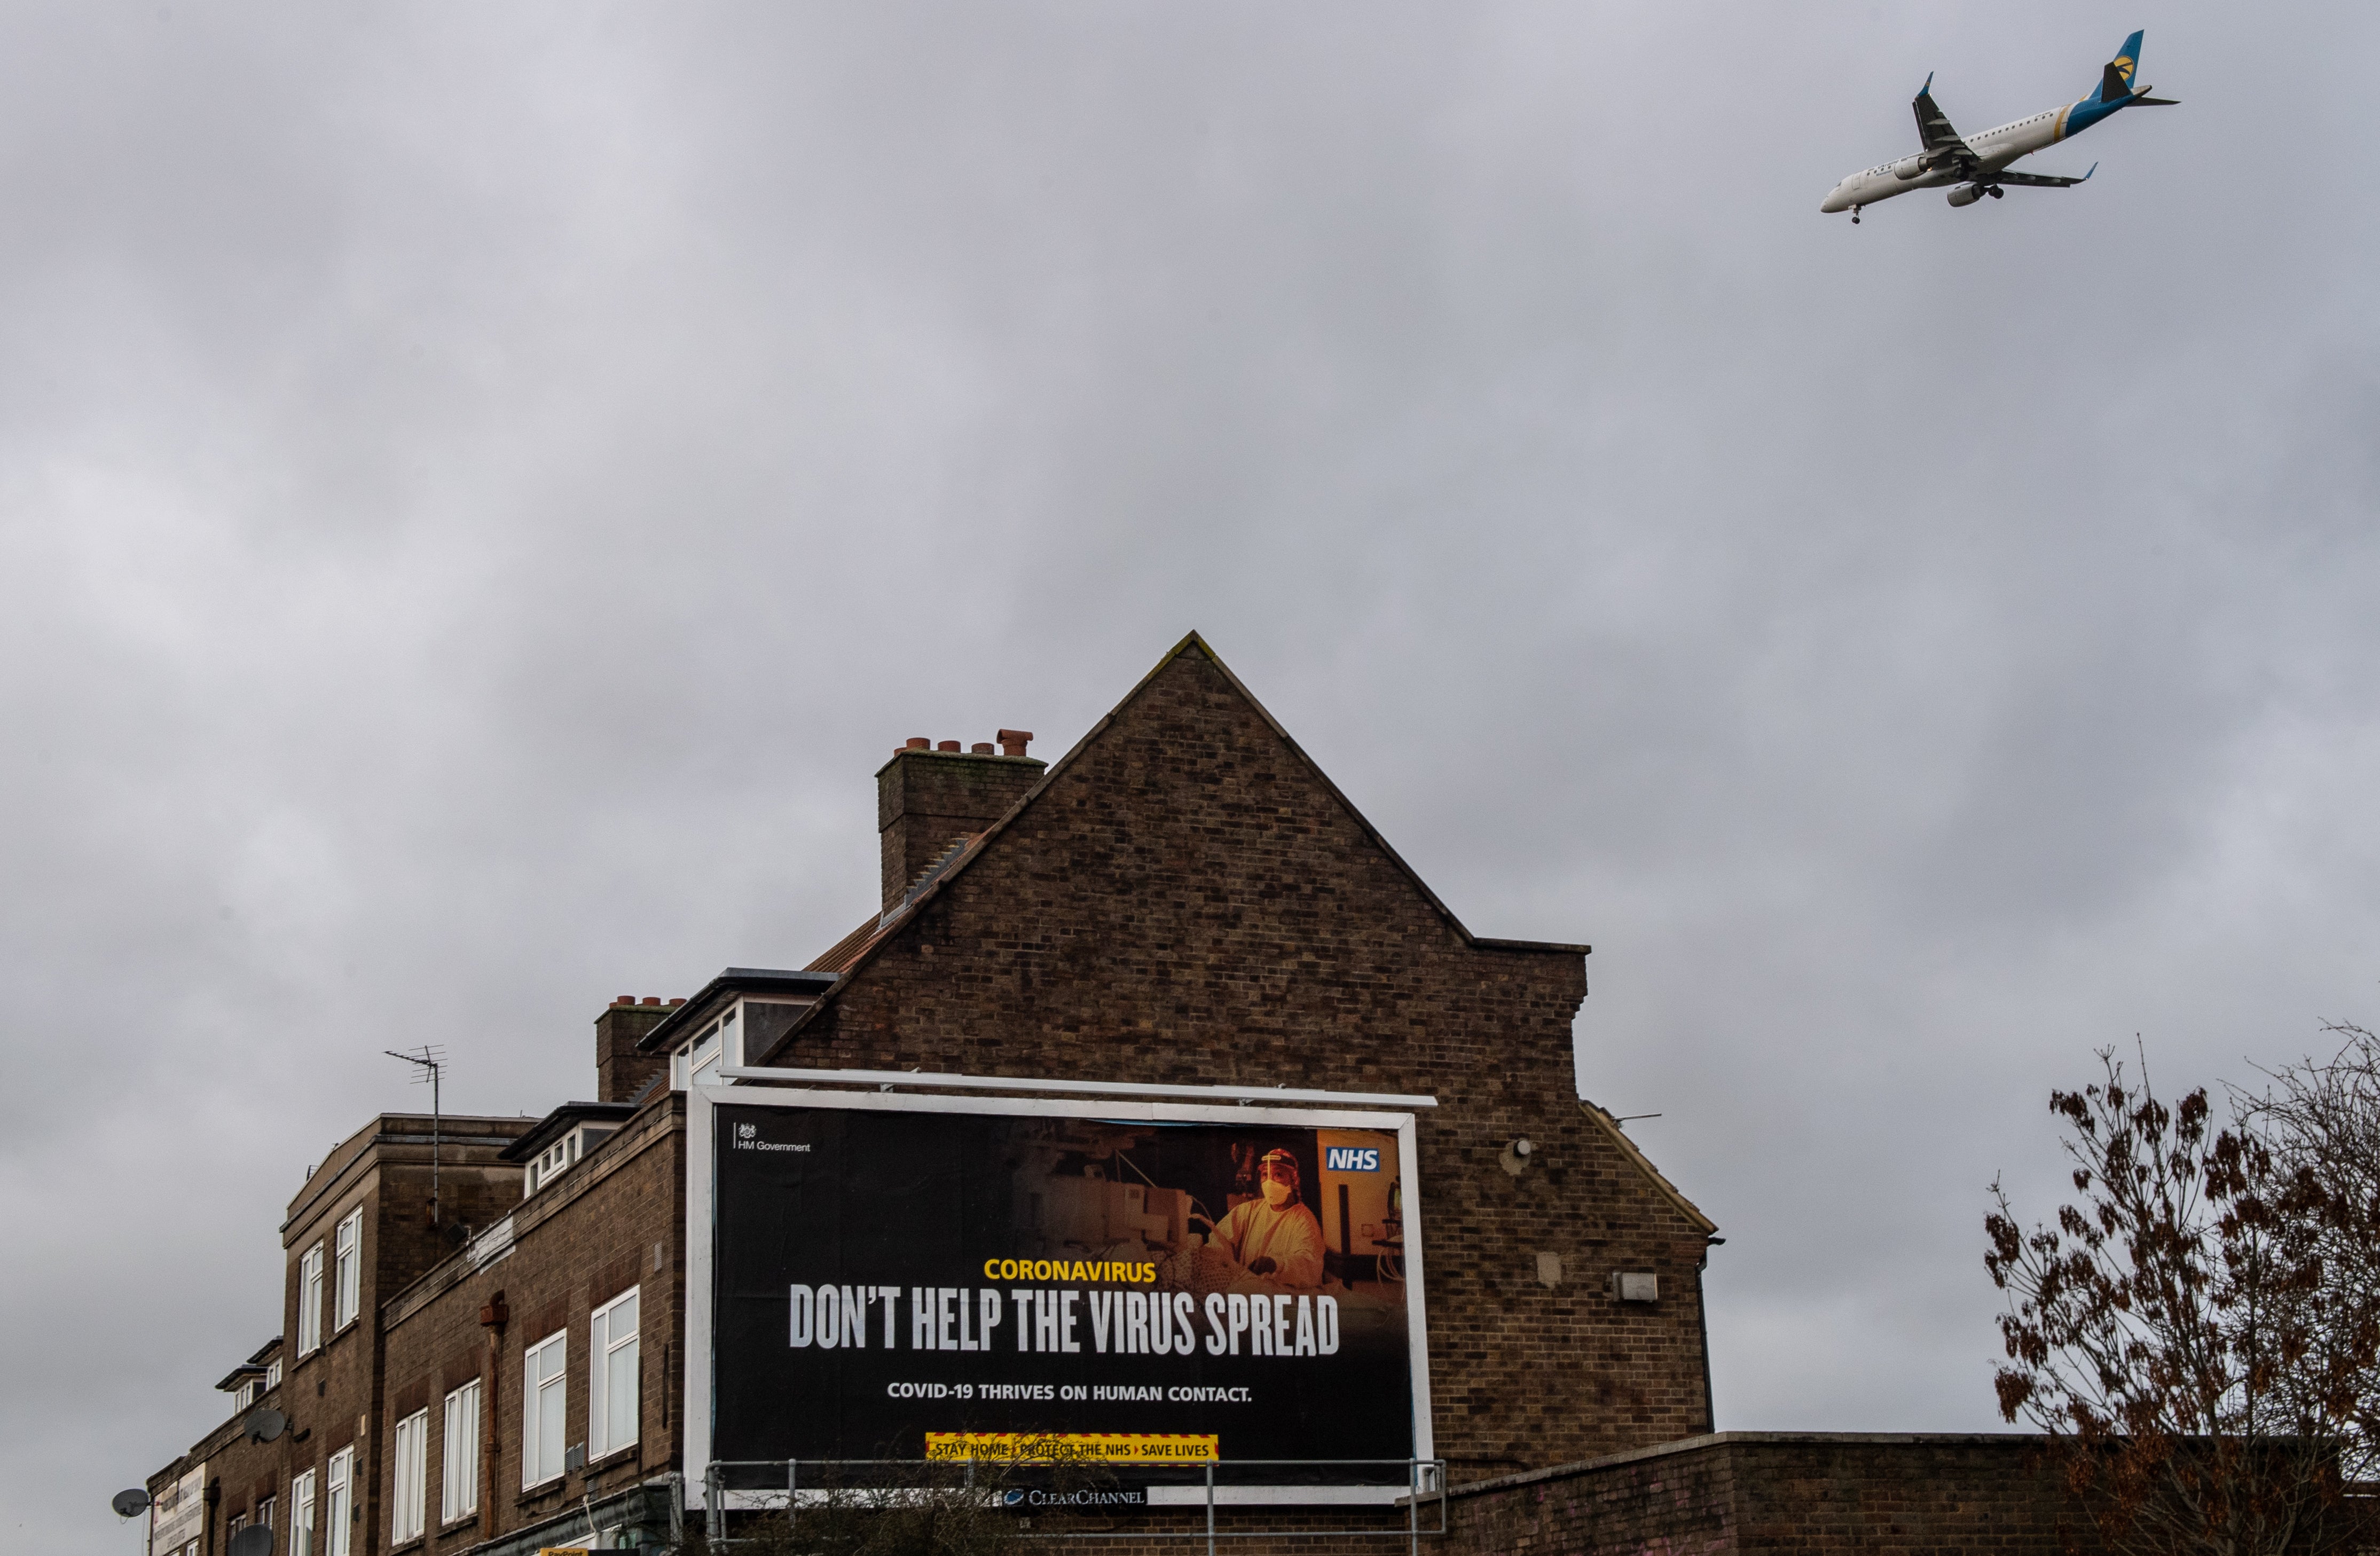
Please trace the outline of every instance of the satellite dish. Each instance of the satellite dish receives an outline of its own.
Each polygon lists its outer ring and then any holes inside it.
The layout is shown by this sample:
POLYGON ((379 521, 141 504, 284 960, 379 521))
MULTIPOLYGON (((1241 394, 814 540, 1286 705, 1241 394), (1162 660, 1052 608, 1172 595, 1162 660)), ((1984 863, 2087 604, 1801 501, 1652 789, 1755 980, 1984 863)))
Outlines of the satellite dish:
POLYGON ((252 1411, 243 1423, 243 1430, 249 1440, 258 1442, 268 1442, 275 1440, 287 1428, 288 1419, 285 1414, 273 1408, 266 1407, 252 1411))
POLYGON ((135 1488, 116 1492, 111 1500, 111 1508, 122 1518, 131 1518, 146 1511, 151 1504, 150 1495, 142 1489, 135 1488))
POLYGON ((273 1543, 273 1530, 266 1525, 251 1525, 242 1529, 230 1539, 226 1548, 226 1556, 271 1556, 273 1543))

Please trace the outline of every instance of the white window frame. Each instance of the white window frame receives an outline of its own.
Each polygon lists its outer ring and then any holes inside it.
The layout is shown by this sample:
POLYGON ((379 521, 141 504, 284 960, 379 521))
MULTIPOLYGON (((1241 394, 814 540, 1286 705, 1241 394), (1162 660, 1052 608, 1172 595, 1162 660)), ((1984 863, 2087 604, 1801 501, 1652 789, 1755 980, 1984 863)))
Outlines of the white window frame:
POLYGON ((358 1206, 338 1222, 334 1238, 334 1318, 331 1331, 335 1334, 358 1319, 360 1310, 360 1238, 362 1210, 358 1206))
POLYGON ((420 1538, 425 1533, 427 1478, 426 1453, 429 1419, 426 1406, 399 1421, 395 1426, 392 1457, 392 1546, 420 1538))
POLYGON ((350 1446, 332 1454, 326 1466, 323 1508, 323 1556, 351 1556, 354 1516, 354 1448, 350 1446))
POLYGON ((476 1514, 479 1509, 479 1470, 481 1400, 480 1380, 476 1378, 445 1394, 442 1433, 441 1526, 476 1514))
POLYGON ((300 1257, 298 1282, 298 1354, 301 1357, 320 1348, 323 1341, 324 1264, 325 1244, 320 1239, 300 1257))
POLYGON ((717 1072, 725 1058, 724 1022, 715 1022, 681 1047, 673 1054, 673 1088, 682 1090, 697 1086, 720 1084, 721 1078, 717 1072))
POLYGON ((544 1150, 530 1163, 526 1178, 526 1197, 533 1195, 548 1184, 569 1165, 571 1161, 569 1149, 571 1137, 566 1134, 544 1150))
POLYGON ((315 1494, 316 1472, 310 1468, 292 1477, 290 1495, 290 1536, 287 1549, 288 1556, 315 1556, 315 1494))
POLYGON ((566 1423, 567 1333, 566 1328, 527 1348, 524 1354, 524 1381, 521 1436, 522 1487, 527 1490, 559 1479, 565 1472, 566 1423), (561 1402, 548 1413, 547 1391, 552 1391, 561 1402), (552 1351, 551 1370, 540 1376, 549 1350, 552 1351))
POLYGON ((587 1449, 589 1463, 636 1444, 640 1434, 640 1339, 641 1319, 640 1288, 632 1286, 601 1307, 590 1317, 589 1414, 587 1449), (626 1431, 616 1439, 611 1434, 612 1370, 625 1360, 628 1393, 626 1431), (625 1334, 613 1334, 611 1325, 622 1307, 634 1305, 637 1318, 625 1334))
POLYGON ((579 1161, 587 1150, 600 1144, 616 1131, 615 1127, 592 1124, 581 1124, 566 1132, 535 1158, 528 1165, 524 1175, 524 1198, 530 1197, 579 1161))
POLYGON ((263 1392, 269 1392, 279 1386, 282 1377, 282 1362, 277 1358, 268 1364, 262 1385, 263 1392))

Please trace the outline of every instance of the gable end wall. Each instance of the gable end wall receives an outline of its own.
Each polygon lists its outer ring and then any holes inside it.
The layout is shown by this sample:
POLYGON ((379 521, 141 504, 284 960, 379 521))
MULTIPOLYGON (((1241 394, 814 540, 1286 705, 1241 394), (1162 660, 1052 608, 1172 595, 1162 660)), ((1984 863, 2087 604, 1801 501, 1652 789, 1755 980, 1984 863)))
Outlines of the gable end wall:
POLYGON ((1438 1446, 1461 1478, 1589 1457, 1708 1429, 1697 1278, 1705 1237, 1578 1109, 1571 1023, 1586 991, 1581 957, 1475 943, 1437 906, 1225 674, 1194 647, 1163 665, 957 873, 877 948, 779 1059, 780 1064, 1435 1094, 1442 1105, 1420 1113, 1418 1200, 1424 1226, 1438 1446), (1660 1274, 1660 1302, 1621 1305, 1607 1294, 1609 1272, 1623 1269, 1660 1274), (1517 1180, 1498 1164, 1507 1142, 1525 1135, 1538 1149, 1517 1180), (1560 1258, 1560 1284, 1539 1283, 1539 1253, 1560 1258))

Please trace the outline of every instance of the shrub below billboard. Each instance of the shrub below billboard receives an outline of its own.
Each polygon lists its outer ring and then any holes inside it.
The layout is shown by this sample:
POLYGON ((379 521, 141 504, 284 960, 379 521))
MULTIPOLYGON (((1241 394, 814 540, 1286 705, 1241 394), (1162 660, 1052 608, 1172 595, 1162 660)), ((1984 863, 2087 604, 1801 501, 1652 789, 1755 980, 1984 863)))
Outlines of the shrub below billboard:
MULTIPOLYGON (((720 1104, 716 1116, 712 1458, 726 1462, 849 1459, 1062 1459, 1141 1469, 1257 1460, 1402 1460, 1415 1453, 1412 1365, 1420 1314, 1405 1285, 1402 1167, 1395 1130, 1294 1126, 1271 1118, 1242 1124, 1128 1122, 1041 1112, 940 1112, 720 1104)), ((1402 1470, 1287 1473, 1277 1479, 1403 1480, 1402 1470)))

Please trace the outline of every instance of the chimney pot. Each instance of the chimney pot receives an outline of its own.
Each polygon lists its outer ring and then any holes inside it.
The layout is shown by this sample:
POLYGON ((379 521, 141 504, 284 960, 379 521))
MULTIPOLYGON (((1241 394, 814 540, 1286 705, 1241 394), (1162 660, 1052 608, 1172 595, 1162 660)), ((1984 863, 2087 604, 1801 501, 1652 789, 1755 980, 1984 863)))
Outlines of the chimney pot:
POLYGON ((994 748, 990 742, 976 742, 969 748, 971 754, 989 755, 993 753, 994 748))
POLYGON ((657 1006, 662 1003, 661 997, 646 996, 641 1003, 645 1005, 657 1006))
POLYGON ((632 995, 625 995, 616 996, 612 1003, 614 1006, 631 1005, 636 1003, 636 997, 632 995))
POLYGON ((672 1007, 681 1006, 688 1003, 685 997, 675 997, 668 1000, 667 1004, 672 1007))
POLYGON ((1033 732, 1007 729, 1001 729, 996 733, 1002 756, 1022 757, 1027 754, 1027 745, 1034 737, 1033 732))
POLYGON ((936 748, 940 751, 946 753, 958 753, 961 749, 961 743, 955 740, 942 740, 936 748))
POLYGON ((927 737, 908 737, 903 749, 922 750, 929 749, 932 742, 927 737))

